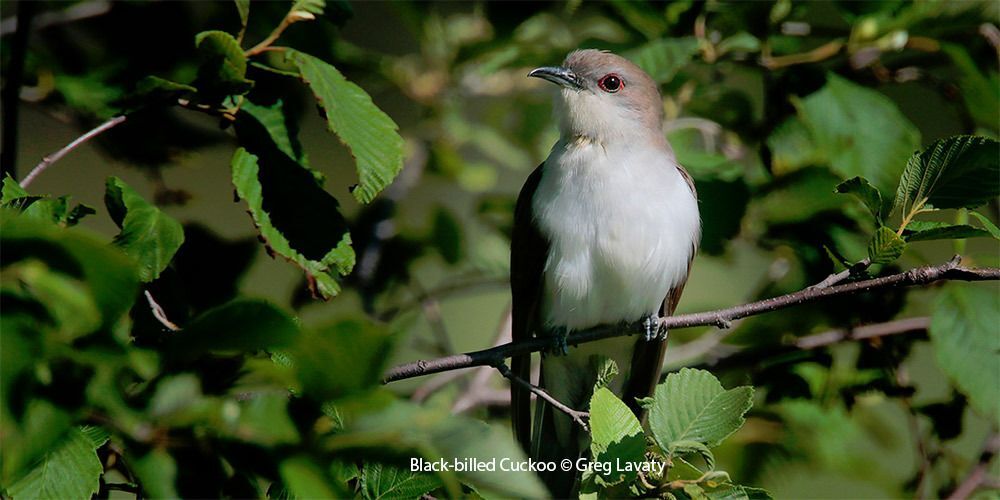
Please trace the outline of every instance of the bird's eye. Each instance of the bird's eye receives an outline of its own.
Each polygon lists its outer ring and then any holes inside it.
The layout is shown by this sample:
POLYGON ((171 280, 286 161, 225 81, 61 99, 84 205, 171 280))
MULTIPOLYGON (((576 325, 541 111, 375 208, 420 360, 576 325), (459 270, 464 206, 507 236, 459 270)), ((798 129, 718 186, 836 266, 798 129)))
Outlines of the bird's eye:
POLYGON ((615 93, 625 86, 621 79, 617 74, 611 73, 601 78, 598 82, 599 87, 606 92, 615 93))

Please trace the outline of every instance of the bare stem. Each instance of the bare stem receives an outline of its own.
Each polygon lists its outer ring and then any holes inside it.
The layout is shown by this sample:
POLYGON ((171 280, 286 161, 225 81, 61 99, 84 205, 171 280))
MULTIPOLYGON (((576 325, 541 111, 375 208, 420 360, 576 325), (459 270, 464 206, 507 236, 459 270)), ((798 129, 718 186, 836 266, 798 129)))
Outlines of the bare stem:
POLYGON ((121 115, 108 120, 100 125, 82 135, 61 149, 43 158, 43 160, 31 170, 27 176, 20 182, 20 186, 24 188, 28 187, 34 180, 39 175, 50 166, 81 145, 93 138, 125 121, 127 117, 125 115, 121 115))
POLYGON ((553 397, 544 390, 517 376, 512 373, 505 363, 501 362, 493 365, 502 375, 513 383, 521 386, 528 390, 532 393, 546 401, 556 409, 568 415, 585 430, 588 430, 587 420, 589 417, 589 413, 573 409, 567 406, 553 397))
MULTIPOLYGON (((863 292, 927 284, 943 280, 979 281, 1000 280, 1000 268, 966 268, 958 266, 961 259, 957 256, 950 261, 941 265, 916 268, 902 273, 823 288, 809 288, 785 295, 720 310, 661 318, 661 326, 669 330, 680 328, 709 325, 724 326, 737 319, 778 310, 831 297, 847 295, 863 292)), ((385 383, 436 373, 475 366, 496 366, 511 356, 532 353, 555 347, 559 340, 554 336, 540 336, 483 350, 448 356, 431 360, 422 360, 398 366, 389 370, 384 379, 385 383)), ((643 330, 640 323, 629 325, 614 325, 597 327, 572 333, 567 340, 568 345, 577 345, 607 338, 637 334, 643 330)))
POLYGON ((172 331, 178 331, 182 329, 171 321, 170 321, 165 312, 162 308, 156 301, 148 290, 144 290, 144 294, 151 309, 153 316, 165 327, 172 331))

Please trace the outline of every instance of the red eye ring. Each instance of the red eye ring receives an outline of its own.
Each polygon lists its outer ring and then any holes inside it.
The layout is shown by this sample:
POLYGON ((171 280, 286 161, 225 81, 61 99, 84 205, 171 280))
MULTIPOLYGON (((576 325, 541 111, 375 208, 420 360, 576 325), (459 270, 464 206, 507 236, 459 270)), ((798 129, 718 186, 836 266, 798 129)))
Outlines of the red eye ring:
POLYGON ((615 93, 624 88, 624 82, 618 74, 610 73, 601 78, 598 82, 599 87, 606 92, 611 93, 615 93))

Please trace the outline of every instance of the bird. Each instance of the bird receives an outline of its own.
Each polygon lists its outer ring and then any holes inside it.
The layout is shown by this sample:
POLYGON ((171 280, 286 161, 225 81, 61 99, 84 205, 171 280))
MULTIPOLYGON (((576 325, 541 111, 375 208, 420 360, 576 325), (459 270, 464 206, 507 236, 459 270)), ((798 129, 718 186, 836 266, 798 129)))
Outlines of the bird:
MULTIPOLYGON (((656 83, 647 73, 627 59, 607 51, 585 49, 571 52, 559 67, 537 67, 527 75, 558 85, 553 109, 561 134, 545 160, 529 175, 516 201, 511 246, 512 336, 515 341, 543 335, 559 335, 563 340, 563 352, 543 352, 537 386, 561 403, 575 410, 586 410, 596 381, 595 354, 613 359, 621 372, 609 386, 639 417, 643 414, 638 399, 651 396, 659 379, 666 346, 666 331, 659 329, 658 318, 673 314, 683 290, 700 240, 701 224, 694 180, 678 162, 663 130, 663 102, 656 83), (567 334, 597 326, 632 324, 642 320, 646 326, 645 335, 615 337, 569 347, 564 344, 567 334)), ((587 436, 569 415, 538 399, 532 416, 529 388, 511 383, 511 421, 516 438, 532 458, 551 461, 581 458, 589 445, 587 436)), ((570 496, 579 485, 579 476, 558 469, 541 475, 554 498, 570 496)), ((511 375, 530 381, 531 355, 512 357, 511 375)))

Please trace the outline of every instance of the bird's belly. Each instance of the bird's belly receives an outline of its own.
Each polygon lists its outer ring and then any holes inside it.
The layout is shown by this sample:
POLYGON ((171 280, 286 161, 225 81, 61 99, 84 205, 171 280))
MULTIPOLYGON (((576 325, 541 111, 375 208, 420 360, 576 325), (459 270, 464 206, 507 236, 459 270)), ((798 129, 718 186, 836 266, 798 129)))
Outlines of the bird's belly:
POLYGON ((657 311, 669 290, 685 278, 693 244, 688 236, 697 223, 696 207, 691 218, 689 210, 677 210, 677 201, 657 194, 630 199, 623 197, 603 203, 598 199, 582 197, 568 204, 556 199, 556 207, 564 206, 565 214, 549 213, 549 236, 551 243, 544 279, 546 289, 543 316, 547 325, 577 330, 599 325, 638 320, 657 311))

